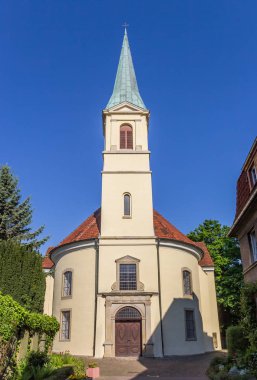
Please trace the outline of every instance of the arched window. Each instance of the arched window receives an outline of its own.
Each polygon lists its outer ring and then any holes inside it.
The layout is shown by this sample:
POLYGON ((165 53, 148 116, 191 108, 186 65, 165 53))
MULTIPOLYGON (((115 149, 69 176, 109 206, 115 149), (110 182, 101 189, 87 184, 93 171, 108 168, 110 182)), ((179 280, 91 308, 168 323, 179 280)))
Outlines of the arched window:
POLYGON ((124 216, 131 216, 131 195, 129 193, 125 193, 127 194, 124 194, 124 216))
POLYGON ((120 149, 133 149, 133 131, 131 126, 127 125, 122 125, 120 128, 120 149))
POLYGON ((183 270, 183 291, 184 295, 192 295, 192 287, 191 272, 187 270, 183 270))
POLYGON ((71 296, 72 294, 72 271, 65 271, 63 275, 63 295, 64 297, 71 296))
POLYGON ((137 309, 127 306, 129 307, 124 307, 119 310, 116 314, 115 319, 118 320, 133 320, 137 319, 139 320, 141 319, 141 315, 139 311, 137 309))

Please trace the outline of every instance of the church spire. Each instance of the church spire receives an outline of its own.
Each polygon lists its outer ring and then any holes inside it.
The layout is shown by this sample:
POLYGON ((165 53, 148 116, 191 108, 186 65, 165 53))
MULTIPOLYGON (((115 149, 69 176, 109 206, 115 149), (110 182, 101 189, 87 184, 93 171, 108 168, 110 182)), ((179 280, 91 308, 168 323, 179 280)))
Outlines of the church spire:
POLYGON ((146 109, 146 107, 140 95, 138 87, 134 68, 131 54, 129 44, 127 32, 126 27, 125 29, 124 37, 119 62, 114 87, 112 95, 106 107, 107 109, 126 101, 141 108, 146 109))

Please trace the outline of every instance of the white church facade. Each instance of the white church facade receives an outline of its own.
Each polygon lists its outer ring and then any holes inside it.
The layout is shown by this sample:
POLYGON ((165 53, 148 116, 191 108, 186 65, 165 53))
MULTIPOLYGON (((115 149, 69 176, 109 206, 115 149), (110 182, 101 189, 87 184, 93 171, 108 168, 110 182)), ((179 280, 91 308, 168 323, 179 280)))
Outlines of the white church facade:
POLYGON ((150 169, 150 153, 148 145, 149 110, 145 106, 139 93, 126 31, 125 32, 118 69, 112 96, 103 112, 103 124, 104 140, 101 207, 90 216, 57 246, 49 249, 43 264, 45 271, 54 271, 54 276, 47 276, 47 284, 45 302, 45 312, 54 315, 60 323, 60 330, 54 341, 53 348, 54 353, 68 351, 72 354, 97 357, 136 356, 160 357, 174 355, 190 355, 221 349, 214 277, 214 266, 205 244, 193 242, 179 231, 153 208, 152 189, 152 173, 150 169))

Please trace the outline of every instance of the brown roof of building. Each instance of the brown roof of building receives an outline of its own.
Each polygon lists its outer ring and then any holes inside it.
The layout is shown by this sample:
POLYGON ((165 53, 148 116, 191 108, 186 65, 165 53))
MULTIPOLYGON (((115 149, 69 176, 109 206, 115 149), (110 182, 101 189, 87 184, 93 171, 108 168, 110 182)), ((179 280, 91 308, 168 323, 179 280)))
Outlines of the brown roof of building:
POLYGON ((257 138, 256 138, 251 148, 246 160, 244 164, 240 175, 237 182, 237 189, 236 208, 236 212, 235 219, 236 219, 244 208, 254 190, 256 189, 256 184, 253 188, 250 184, 249 179, 248 172, 252 164, 254 158, 257 154, 257 138))
MULTIPOLYGON (((214 265, 207 248, 204 243, 200 242, 195 242, 190 239, 182 233, 173 225, 166 219, 156 211, 154 210, 153 214, 154 228, 156 236, 161 239, 174 240, 189 244, 201 249, 204 254, 202 258, 199 263, 202 266, 212 266, 214 265)), ((78 227, 62 241, 58 246, 54 247, 50 247, 47 252, 45 259, 45 265, 53 264, 49 257, 50 252, 55 248, 61 247, 61 246, 85 240, 95 239, 99 237, 101 228, 101 210, 100 208, 91 215, 78 227)))
POLYGON ((51 251, 55 248, 52 246, 53 247, 48 247, 47 251, 44 258, 43 257, 42 265, 43 269, 50 269, 52 268, 54 264, 52 260, 51 260, 49 256, 51 251))

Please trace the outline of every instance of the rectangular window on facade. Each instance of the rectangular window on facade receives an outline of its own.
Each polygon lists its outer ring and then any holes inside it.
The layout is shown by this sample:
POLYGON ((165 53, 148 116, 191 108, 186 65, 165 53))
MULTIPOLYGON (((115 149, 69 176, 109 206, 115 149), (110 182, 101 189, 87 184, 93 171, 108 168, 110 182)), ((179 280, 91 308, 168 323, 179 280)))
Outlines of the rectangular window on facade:
POLYGON ((256 235, 254 230, 252 230, 249 234, 249 240, 250 246, 252 257, 252 262, 256 262, 257 260, 257 242, 256 235))
POLYGON ((70 328, 71 312, 69 311, 62 311, 61 316, 61 340, 69 340, 70 338, 70 328))
POLYGON ((63 295, 64 297, 73 295, 72 294, 72 271, 65 271, 63 275, 63 295))
POLYGON ((137 286, 136 269, 136 264, 120 264, 119 271, 120 269, 120 278, 119 285, 120 290, 137 290, 137 286))
POLYGON ((185 310, 185 324, 186 336, 186 340, 196 340, 196 333, 195 326, 194 311, 192 310, 185 310))
POLYGON ((255 187, 255 185, 257 182, 257 171, 255 167, 256 166, 252 166, 250 170, 251 183, 253 187, 254 185, 255 187))

